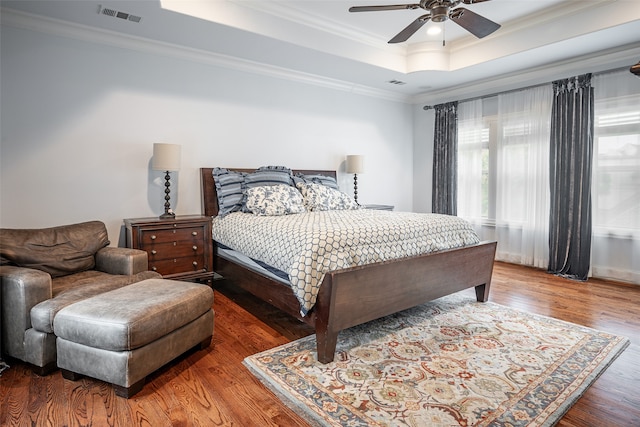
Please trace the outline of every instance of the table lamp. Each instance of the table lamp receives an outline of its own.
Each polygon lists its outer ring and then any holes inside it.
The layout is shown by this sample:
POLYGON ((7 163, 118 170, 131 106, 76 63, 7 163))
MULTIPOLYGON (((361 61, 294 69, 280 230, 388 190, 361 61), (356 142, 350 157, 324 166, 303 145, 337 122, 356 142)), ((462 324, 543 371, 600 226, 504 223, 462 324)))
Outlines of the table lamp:
POLYGON ((171 219, 175 218, 175 214, 170 208, 170 171, 180 171, 181 155, 181 145, 164 143, 154 143, 153 150, 152 170, 166 171, 165 180, 165 210, 164 214, 160 215, 159 219, 171 219))
POLYGON ((360 155, 347 155, 346 162, 346 173, 354 173, 354 198, 355 202, 359 204, 358 202, 357 181, 357 173, 364 173, 364 156, 360 155))

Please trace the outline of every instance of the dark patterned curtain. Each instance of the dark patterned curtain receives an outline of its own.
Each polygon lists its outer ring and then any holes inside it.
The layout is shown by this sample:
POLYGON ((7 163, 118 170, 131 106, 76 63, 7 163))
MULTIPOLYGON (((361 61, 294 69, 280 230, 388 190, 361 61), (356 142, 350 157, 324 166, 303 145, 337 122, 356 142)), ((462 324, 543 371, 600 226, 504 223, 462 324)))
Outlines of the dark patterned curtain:
POLYGON ((457 113, 458 101, 435 105, 434 149, 433 156, 433 170, 432 209, 433 213, 439 213, 453 215, 457 215, 457 113))
POLYGON ((590 267, 591 243, 591 173, 593 150, 594 93, 591 84, 591 73, 553 82, 554 100, 552 108, 550 160, 550 182, 551 198, 550 202, 549 259, 548 272, 579 280, 586 280, 590 267))

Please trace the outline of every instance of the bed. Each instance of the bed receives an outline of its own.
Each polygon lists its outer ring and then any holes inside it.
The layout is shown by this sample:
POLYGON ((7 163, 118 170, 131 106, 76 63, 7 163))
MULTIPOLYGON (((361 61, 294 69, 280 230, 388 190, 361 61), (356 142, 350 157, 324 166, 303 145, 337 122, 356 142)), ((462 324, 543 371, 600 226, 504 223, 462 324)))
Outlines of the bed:
MULTIPOLYGON (((301 312, 300 303, 290 286, 264 273, 250 269, 226 256, 222 256, 222 251, 214 240, 214 271, 232 283, 314 328, 317 342, 317 358, 322 364, 333 361, 339 332, 344 329, 395 313, 459 291, 473 287, 478 301, 483 302, 488 300, 496 246, 496 242, 481 242, 458 248, 334 270, 324 274, 312 309, 306 313, 301 312)), ((218 201, 212 168, 201 168, 201 185, 204 214, 211 217, 218 216, 218 201)), ((324 170, 293 170, 294 174, 319 175, 336 178, 336 172, 324 170)), ((234 171, 250 173, 256 169, 229 169, 234 171)))

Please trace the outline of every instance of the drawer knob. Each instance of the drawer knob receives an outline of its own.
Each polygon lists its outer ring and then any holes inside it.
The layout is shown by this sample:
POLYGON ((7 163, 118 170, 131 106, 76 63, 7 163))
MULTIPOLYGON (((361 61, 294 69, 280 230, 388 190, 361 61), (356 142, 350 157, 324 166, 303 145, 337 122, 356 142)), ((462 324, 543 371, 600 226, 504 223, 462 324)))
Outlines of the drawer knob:
POLYGON ((197 232, 195 231, 194 230, 191 234, 194 236, 197 236, 197 232))
POLYGON ((157 254, 157 251, 156 250, 152 250, 151 253, 153 255, 157 254))
POLYGON ((192 248, 194 251, 198 251, 196 250, 198 249, 196 245, 192 246, 192 248))
POLYGON ((198 264, 197 261, 194 261, 193 264, 194 267, 197 267, 198 264))
POLYGON ((158 237, 156 235, 151 235, 151 240, 154 240, 158 237))
POLYGON ((157 269, 154 265, 152 268, 152 271, 157 271, 157 269))

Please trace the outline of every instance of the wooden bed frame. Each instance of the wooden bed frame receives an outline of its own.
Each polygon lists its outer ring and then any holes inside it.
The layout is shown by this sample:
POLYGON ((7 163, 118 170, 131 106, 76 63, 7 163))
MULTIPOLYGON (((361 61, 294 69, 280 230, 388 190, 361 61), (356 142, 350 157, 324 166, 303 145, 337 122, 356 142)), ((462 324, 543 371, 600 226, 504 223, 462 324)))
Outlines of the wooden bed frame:
MULTIPOLYGON (((344 329, 395 313, 468 288, 475 287, 476 299, 482 303, 488 300, 496 246, 496 242, 491 241, 450 250, 342 269, 326 273, 318 294, 316 304, 306 316, 301 316, 299 303, 290 287, 218 256, 214 247, 214 270, 234 284, 315 328, 317 344, 317 357, 322 364, 333 361, 339 332, 344 329)), ((215 216, 218 212, 217 195, 211 168, 201 168, 203 207, 205 216, 215 216)), ((294 170, 294 173, 319 174, 336 177, 336 171, 308 170, 294 170)), ((237 171, 252 172, 256 169, 229 169, 237 171)))

